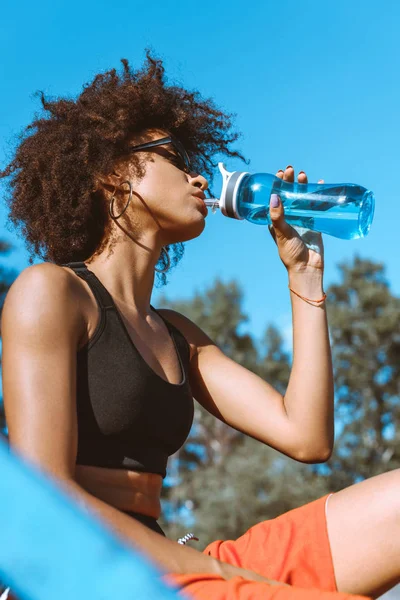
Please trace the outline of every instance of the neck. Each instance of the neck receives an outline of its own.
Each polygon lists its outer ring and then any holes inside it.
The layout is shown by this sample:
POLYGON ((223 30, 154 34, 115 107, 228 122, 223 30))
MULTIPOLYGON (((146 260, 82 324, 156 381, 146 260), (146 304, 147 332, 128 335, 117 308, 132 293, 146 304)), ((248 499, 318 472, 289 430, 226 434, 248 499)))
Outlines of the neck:
POLYGON ((150 303, 155 274, 154 268, 159 258, 161 247, 155 240, 150 240, 138 242, 128 238, 120 238, 112 247, 108 244, 101 253, 92 257, 86 262, 89 269, 95 273, 117 303, 127 304, 132 309, 136 310, 139 315, 145 317, 150 313, 150 303))

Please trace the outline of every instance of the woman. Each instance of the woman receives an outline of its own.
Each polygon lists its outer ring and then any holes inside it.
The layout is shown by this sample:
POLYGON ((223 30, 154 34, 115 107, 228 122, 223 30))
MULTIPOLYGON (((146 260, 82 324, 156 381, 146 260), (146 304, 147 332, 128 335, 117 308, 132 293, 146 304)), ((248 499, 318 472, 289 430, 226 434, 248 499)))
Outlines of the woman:
MULTIPOLYGON (((196 598, 268 598, 274 594, 296 598, 354 594, 377 596, 398 582, 400 573, 398 523, 399 474, 394 471, 330 496, 321 499, 271 521, 258 524, 235 542, 214 542, 202 553, 166 538, 158 524, 161 487, 168 457, 184 443, 193 419, 193 397, 217 418, 302 462, 322 462, 329 457, 333 443, 333 389, 331 360, 323 290, 323 254, 310 250, 284 219, 282 204, 276 196, 270 201, 274 238, 288 275, 293 311, 294 343, 293 365, 286 394, 282 396, 266 382, 226 357, 205 333, 185 317, 171 310, 155 310, 150 304, 155 269, 163 272, 182 255, 182 243, 202 234, 207 211, 203 199, 209 183, 201 173, 210 174, 211 156, 218 151, 230 156, 241 156, 228 148, 236 139, 229 117, 196 94, 165 84, 163 65, 148 54, 145 68, 133 73, 125 60, 122 76, 113 71, 97 76, 76 100, 41 101, 46 112, 31 125, 3 176, 10 178, 11 221, 20 226, 30 247, 46 261, 23 271, 8 293, 2 317, 4 398, 11 445, 57 479, 82 506, 99 514, 114 531, 149 555, 178 587, 196 598)), ((276 174, 287 181, 295 181, 292 166, 276 174)), ((299 173, 298 182, 307 183, 306 173, 299 173)))

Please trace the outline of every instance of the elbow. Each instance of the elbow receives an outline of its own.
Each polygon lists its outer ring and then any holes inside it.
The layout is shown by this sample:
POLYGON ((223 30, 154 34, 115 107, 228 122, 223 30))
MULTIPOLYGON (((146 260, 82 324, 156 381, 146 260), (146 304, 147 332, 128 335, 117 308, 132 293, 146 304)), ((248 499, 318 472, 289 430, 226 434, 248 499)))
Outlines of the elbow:
POLYGON ((328 461, 332 454, 333 448, 333 443, 325 446, 303 447, 296 453, 295 459, 300 462, 310 464, 319 464, 328 461))

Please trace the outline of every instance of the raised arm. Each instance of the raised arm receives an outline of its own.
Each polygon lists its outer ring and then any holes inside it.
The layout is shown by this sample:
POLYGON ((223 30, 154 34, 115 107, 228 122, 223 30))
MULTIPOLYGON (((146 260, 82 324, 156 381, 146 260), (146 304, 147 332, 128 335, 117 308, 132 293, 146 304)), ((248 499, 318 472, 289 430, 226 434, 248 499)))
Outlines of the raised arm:
POLYGON ((164 571, 175 573, 216 573, 227 579, 240 574, 249 579, 268 581, 257 574, 245 571, 220 562, 189 547, 182 546, 152 531, 140 523, 91 495, 75 482, 75 466, 77 447, 76 392, 76 354, 80 341, 86 336, 86 324, 81 312, 79 291, 71 276, 63 269, 54 265, 43 264, 26 269, 13 284, 6 298, 2 318, 3 354, 3 386, 5 407, 11 445, 15 450, 48 474, 55 478, 68 494, 84 509, 97 513, 112 530, 133 546, 144 552, 164 571))
MULTIPOLYGON (((325 305, 323 301, 317 302, 323 298, 323 249, 321 236, 317 234, 307 234, 320 248, 319 252, 309 249, 296 231, 285 222, 281 202, 270 208, 274 227, 272 231, 282 261, 287 269, 292 304, 293 320, 293 363, 286 393, 282 395, 267 382, 227 357, 204 332, 188 319, 173 311, 165 310, 164 315, 180 329, 192 346, 191 383, 195 398, 210 412, 235 428, 301 462, 322 462, 328 459, 332 451, 334 435, 333 418, 333 400, 334 396, 331 354, 325 305)), ((285 179, 293 180, 294 171, 291 167, 285 171, 285 179)), ((299 183, 306 183, 306 175, 299 175, 299 183)), ((276 175, 283 177, 282 171, 276 175)))

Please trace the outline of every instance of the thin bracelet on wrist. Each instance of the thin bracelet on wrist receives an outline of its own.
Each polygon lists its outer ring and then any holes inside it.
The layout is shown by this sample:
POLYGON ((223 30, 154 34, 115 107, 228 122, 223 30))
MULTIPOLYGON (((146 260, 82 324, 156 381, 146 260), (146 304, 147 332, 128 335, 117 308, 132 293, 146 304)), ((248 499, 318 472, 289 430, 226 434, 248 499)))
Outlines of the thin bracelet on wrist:
POLYGON ((322 305, 325 301, 327 297, 327 293, 324 293, 322 298, 317 300, 310 299, 305 297, 301 295, 295 291, 288 285, 289 290, 294 294, 304 301, 314 306, 318 306, 322 305))

